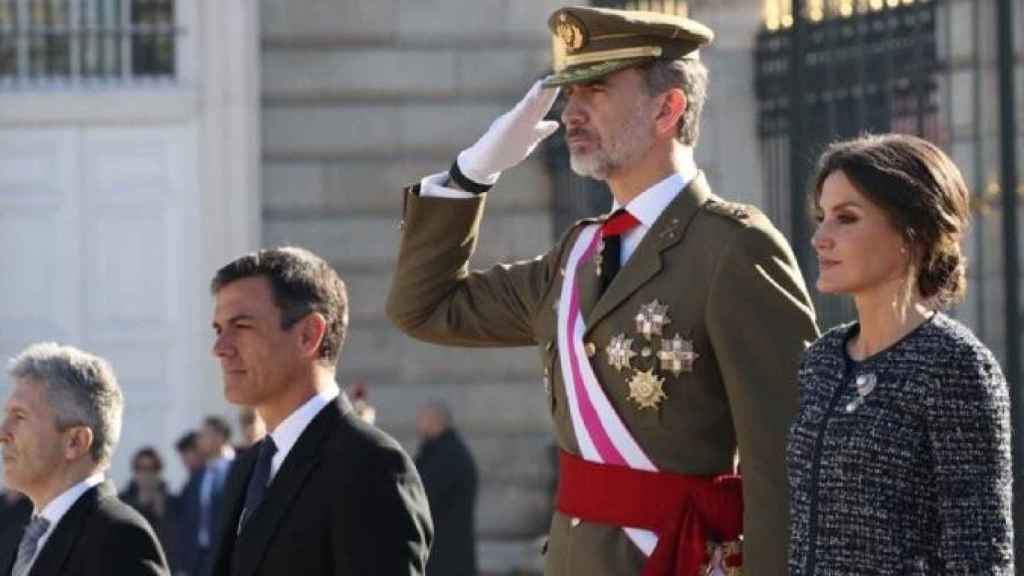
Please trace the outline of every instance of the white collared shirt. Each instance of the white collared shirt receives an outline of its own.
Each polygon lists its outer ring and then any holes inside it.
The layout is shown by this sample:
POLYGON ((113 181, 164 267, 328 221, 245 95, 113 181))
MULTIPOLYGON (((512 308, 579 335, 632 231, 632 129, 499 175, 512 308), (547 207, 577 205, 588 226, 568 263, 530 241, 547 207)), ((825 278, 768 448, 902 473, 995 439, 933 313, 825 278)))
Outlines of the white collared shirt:
MULTIPOLYGON (((667 207, 678 195, 697 176, 697 169, 695 164, 691 164, 678 173, 673 174, 649 188, 634 198, 625 206, 626 210, 640 221, 640 225, 623 234, 620 257, 622 266, 627 262, 648 232, 667 207)), ((616 201, 612 208, 612 212, 621 207, 616 201)))
MULTIPOLYGON (((27 573, 31 571, 33 565, 40 552, 59 522, 81 497, 87 491, 104 482, 104 474, 100 472, 89 476, 65 491, 46 505, 38 515, 46 519, 49 523, 47 530, 37 541, 36 553, 28 567, 27 573)), ((34 511, 33 518, 38 514, 34 511)))
MULTIPOLYGON (((693 147, 682 147, 677 160, 681 166, 678 173, 673 174, 652 186, 634 198, 626 205, 626 209, 642 223, 638 226, 624 234, 621 251, 621 265, 625 264, 665 209, 685 187, 689 185, 697 175, 698 170, 693 158, 693 147)), ((427 176, 421 180, 420 196, 457 199, 468 199, 476 197, 473 193, 444 186, 449 182, 448 172, 427 176)), ((612 211, 619 208, 619 204, 615 201, 612 211)))
POLYGON ((270 434, 278 450, 271 460, 271 480, 275 477, 283 462, 301 435, 311 422, 327 405, 336 400, 340 393, 338 387, 332 387, 316 394, 282 421, 270 434))

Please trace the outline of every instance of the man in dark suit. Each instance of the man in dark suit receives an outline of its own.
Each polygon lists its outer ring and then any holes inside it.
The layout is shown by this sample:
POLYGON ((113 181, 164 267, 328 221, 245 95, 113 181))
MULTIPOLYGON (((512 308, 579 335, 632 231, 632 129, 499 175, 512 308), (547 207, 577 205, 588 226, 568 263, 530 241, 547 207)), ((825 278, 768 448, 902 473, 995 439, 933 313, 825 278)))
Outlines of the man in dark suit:
POLYGON ((422 478, 432 512, 436 536, 427 566, 427 576, 476 576, 477 570, 475 531, 475 510, 478 482, 477 468, 471 452, 453 425, 450 410, 445 404, 435 401, 421 406, 417 412, 416 427, 421 443, 414 462, 422 478))
POLYGON ((177 441, 176 448, 183 464, 190 476, 174 500, 174 511, 177 519, 174 549, 168 552, 171 557, 171 563, 175 576, 199 576, 192 572, 197 565, 199 556, 198 537, 200 518, 200 490, 202 481, 205 475, 205 458, 199 449, 197 432, 189 431, 177 441))
POLYGON ((73 348, 49 343, 31 346, 15 359, 9 372, 15 384, 6 404, 0 435, 7 484, 29 497, 35 509, 28 525, 10 528, 0 538, 0 573, 15 576, 167 576, 167 561, 153 530, 141 515, 118 499, 113 485, 103 477, 120 434, 123 399, 112 369, 106 361, 73 348))
POLYGON ((412 462, 392 438, 358 418, 335 382, 335 371, 347 328, 347 295, 344 283, 325 261, 304 249, 274 248, 243 256, 218 271, 211 285, 216 302, 213 325, 217 336, 213 350, 221 363, 226 397, 233 404, 254 407, 266 424, 268 435, 238 458, 227 481, 212 571, 213 576, 344 575, 404 576, 423 574, 433 530, 425 492, 412 462))

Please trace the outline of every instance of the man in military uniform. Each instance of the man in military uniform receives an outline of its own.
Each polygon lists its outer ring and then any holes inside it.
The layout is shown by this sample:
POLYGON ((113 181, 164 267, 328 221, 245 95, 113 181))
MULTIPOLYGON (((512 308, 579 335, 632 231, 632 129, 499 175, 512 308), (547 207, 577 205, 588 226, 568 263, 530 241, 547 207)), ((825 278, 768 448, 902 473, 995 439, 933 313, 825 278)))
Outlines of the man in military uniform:
POLYGON ((424 341, 457 346, 539 346, 560 452, 559 491, 545 563, 548 575, 737 574, 741 559, 746 575, 785 575, 789 509, 784 464, 785 437, 797 403, 796 374, 802 350, 817 336, 813 308, 787 240, 754 208, 725 202, 714 195, 692 159, 708 77, 698 51, 712 40, 712 31, 693 20, 661 14, 572 7, 556 10, 548 24, 565 52, 564 67, 533 87, 521 103, 495 121, 478 142, 460 154, 448 173, 431 176, 406 191, 401 249, 388 304, 389 317, 406 333, 424 341), (574 172, 606 181, 614 197, 613 214, 575 224, 551 250, 533 260, 468 272, 467 264, 476 243, 487 191, 503 171, 521 162, 558 124, 544 119, 561 85, 568 99, 562 116, 574 172), (738 448, 743 480, 734 475, 738 448))

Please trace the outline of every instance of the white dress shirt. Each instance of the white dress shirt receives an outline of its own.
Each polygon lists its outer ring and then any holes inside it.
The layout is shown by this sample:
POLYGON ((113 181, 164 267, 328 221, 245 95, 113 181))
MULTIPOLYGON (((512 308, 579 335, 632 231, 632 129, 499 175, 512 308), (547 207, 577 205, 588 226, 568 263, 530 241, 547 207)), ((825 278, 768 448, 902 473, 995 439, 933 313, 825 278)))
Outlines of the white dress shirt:
MULTIPOLYGON (((693 157, 693 149, 685 146, 676 158, 680 166, 678 173, 673 174, 652 186, 634 198, 626 205, 626 209, 642 223, 623 235, 620 261, 623 266, 632 255, 640 243, 665 209, 685 187, 689 185, 697 175, 698 170, 693 157)), ((420 197, 429 197, 459 199, 470 199, 475 197, 473 193, 445 186, 449 181, 448 172, 429 175, 421 180, 420 197)), ((612 211, 622 207, 615 201, 612 211)))
POLYGON ((301 435, 311 422, 327 405, 336 400, 340 393, 338 387, 332 387, 316 394, 282 421, 270 434, 278 450, 271 459, 271 480, 275 477, 283 462, 301 435))
POLYGON ((97 473, 84 479, 62 493, 45 506, 38 515, 46 519, 49 523, 47 530, 38 540, 35 555, 29 565, 26 573, 30 573, 36 559, 59 522, 80 498, 88 490, 104 482, 104 473, 97 473))

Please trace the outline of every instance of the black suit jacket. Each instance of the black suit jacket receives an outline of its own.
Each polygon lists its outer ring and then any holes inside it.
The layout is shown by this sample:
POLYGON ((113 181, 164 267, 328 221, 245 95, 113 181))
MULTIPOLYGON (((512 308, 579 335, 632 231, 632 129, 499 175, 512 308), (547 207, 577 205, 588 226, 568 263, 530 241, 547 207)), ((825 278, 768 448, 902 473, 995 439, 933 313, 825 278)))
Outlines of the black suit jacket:
POLYGON ((173 557, 171 562, 175 569, 191 574, 199 556, 198 539, 200 508, 200 488, 205 469, 192 473, 175 502, 175 510, 177 519, 175 527, 176 536, 174 549, 168 552, 173 557))
POLYGON ((227 483, 222 518, 211 572, 213 576, 280 576, 289 574, 307 576, 410 576, 423 574, 433 531, 426 496, 413 463, 395 440, 356 417, 345 395, 323 409, 303 432, 265 492, 264 502, 247 519, 244 532, 236 534, 248 483, 258 457, 258 445, 237 459, 227 483))
POLYGON ((438 437, 424 441, 415 462, 426 489, 435 529, 435 537, 427 567, 427 576, 475 576, 477 572, 475 530, 475 510, 478 482, 478 472, 471 452, 455 429, 449 428, 438 437))
MULTIPOLYGON (((85 492, 59 521, 39 552, 30 572, 30 576, 167 576, 169 573, 164 553, 151 527, 140 514, 119 500, 112 482, 106 482, 85 492)), ((0 574, 9 574, 14 565, 24 526, 6 531, 0 539, 0 574)))

